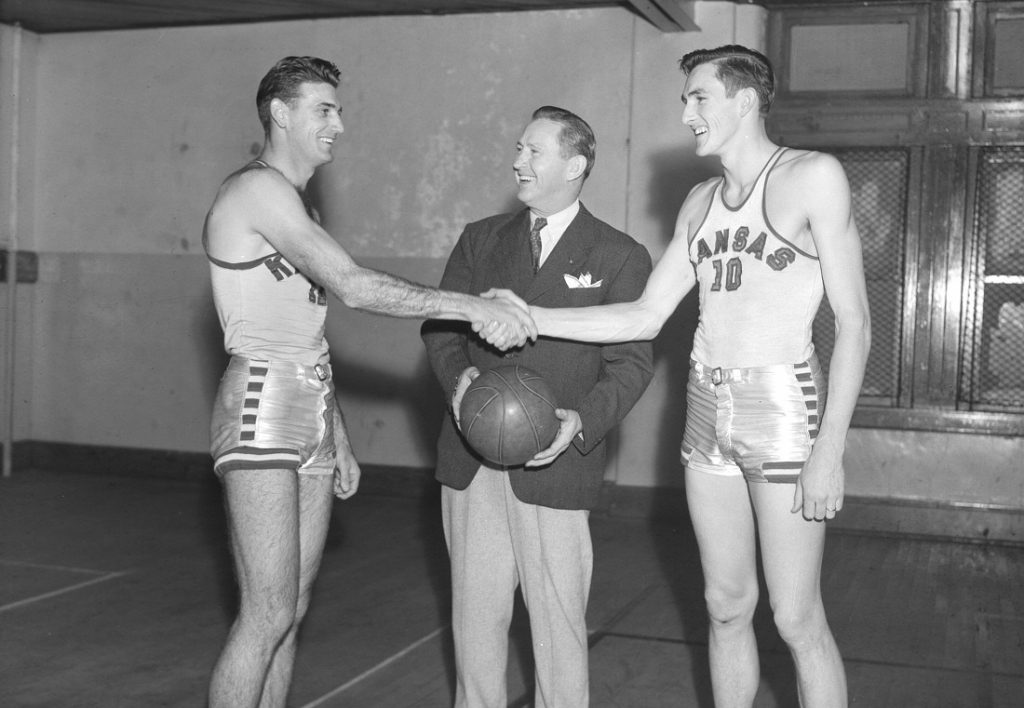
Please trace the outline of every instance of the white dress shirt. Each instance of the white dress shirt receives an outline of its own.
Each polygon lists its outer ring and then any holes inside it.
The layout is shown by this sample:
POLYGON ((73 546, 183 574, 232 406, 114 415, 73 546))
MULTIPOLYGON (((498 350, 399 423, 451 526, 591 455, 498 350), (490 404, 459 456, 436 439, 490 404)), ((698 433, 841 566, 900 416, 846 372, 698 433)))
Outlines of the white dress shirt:
MULTIPOLYGON (((546 217, 547 222, 540 232, 542 245, 539 262, 541 266, 555 247, 569 225, 579 212, 580 204, 578 199, 561 211, 546 217)), ((531 228, 538 217, 531 210, 530 219, 531 228)))

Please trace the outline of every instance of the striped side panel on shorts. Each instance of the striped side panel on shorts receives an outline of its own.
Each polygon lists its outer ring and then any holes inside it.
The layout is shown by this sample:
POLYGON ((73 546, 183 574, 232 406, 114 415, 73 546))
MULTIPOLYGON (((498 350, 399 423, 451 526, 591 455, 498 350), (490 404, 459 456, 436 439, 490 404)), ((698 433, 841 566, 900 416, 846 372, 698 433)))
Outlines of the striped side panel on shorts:
POLYGON ((818 392, 813 380, 811 368, 808 362, 803 362, 794 367, 796 378, 801 388, 807 412, 808 434, 812 441, 816 439, 818 432, 819 419, 818 412, 818 392))
MULTIPOLYGON (((816 439, 818 432, 819 419, 818 412, 818 392, 813 379, 813 375, 809 362, 804 362, 794 366, 794 374, 801 389, 807 416, 807 433, 812 442, 816 439)), ((762 472, 766 480, 778 483, 796 483, 803 466, 804 461, 777 461, 775 462, 765 462, 762 466, 762 472)))
POLYGON ((220 457, 217 462, 217 470, 219 474, 238 469, 250 470, 259 469, 295 469, 300 465, 301 461, 297 451, 289 448, 273 448, 237 447, 220 457))
POLYGON ((804 462, 792 461, 784 461, 780 462, 764 462, 761 466, 761 471, 765 481, 774 483, 795 484, 803 467, 804 462))
POLYGON ((254 441, 256 434, 256 426, 261 396, 269 367, 255 363, 250 364, 246 395, 243 406, 240 434, 240 441, 254 441))

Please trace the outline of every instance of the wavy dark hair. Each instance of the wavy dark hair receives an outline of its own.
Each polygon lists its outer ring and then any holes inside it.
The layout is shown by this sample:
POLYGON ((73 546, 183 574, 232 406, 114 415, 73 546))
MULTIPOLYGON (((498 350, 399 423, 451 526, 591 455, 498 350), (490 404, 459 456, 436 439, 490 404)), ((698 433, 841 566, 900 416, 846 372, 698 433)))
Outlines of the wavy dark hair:
POLYGON ((759 52, 740 45, 726 45, 717 48, 696 50, 685 55, 679 62, 679 67, 687 76, 699 65, 710 63, 715 65, 717 77, 725 86, 730 97, 742 88, 752 88, 759 98, 759 113, 765 117, 770 111, 775 95, 775 81, 774 72, 770 61, 766 56, 759 52))
POLYGON ((298 97, 302 83, 327 83, 336 89, 340 79, 340 71, 334 63, 320 58, 307 56, 289 56, 278 61, 261 80, 256 98, 259 119, 264 129, 265 135, 269 135, 271 117, 270 112, 270 105, 273 99, 278 98, 291 106, 298 97))

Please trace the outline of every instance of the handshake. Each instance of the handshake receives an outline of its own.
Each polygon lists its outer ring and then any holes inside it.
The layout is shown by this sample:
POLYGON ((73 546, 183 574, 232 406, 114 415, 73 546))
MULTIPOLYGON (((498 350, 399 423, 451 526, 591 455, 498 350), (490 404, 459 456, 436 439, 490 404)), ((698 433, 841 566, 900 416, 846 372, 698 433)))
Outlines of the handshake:
POLYGON ((529 305, 513 292, 506 289, 491 289, 474 299, 475 308, 470 312, 470 320, 473 331, 488 343, 503 351, 524 345, 527 340, 535 341, 538 335, 538 329, 531 315, 529 305))

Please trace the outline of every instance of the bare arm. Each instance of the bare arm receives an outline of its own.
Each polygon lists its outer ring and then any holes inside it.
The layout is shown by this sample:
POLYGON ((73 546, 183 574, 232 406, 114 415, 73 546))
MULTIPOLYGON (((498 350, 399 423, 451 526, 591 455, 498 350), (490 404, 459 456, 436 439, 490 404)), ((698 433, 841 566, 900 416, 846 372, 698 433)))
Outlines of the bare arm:
POLYGON ((536 332, 528 313, 514 303, 497 299, 486 300, 475 296, 444 291, 418 284, 393 275, 361 266, 307 214, 298 193, 282 176, 267 170, 247 172, 239 176, 232 213, 243 215, 246 228, 260 235, 303 273, 327 289, 349 307, 373 313, 408 318, 430 318, 469 321, 478 332, 488 322, 496 321, 500 324, 493 337, 509 344, 520 344, 528 338, 536 338, 536 332))
POLYGON ((826 407, 812 453, 801 475, 794 511, 801 509, 806 518, 832 518, 828 510, 842 508, 845 485, 842 461, 848 430, 861 388, 870 346, 870 321, 860 238, 852 213, 850 189, 843 169, 834 157, 818 153, 804 166, 797 181, 807 208, 808 223, 820 260, 826 295, 835 314, 836 337, 830 364, 826 407))
POLYGON ((688 248, 689 228, 695 214, 701 213, 703 189, 698 185, 681 207, 671 242, 652 272, 641 295, 634 301, 581 308, 530 308, 540 334, 571 340, 600 343, 613 343, 654 339, 659 333, 661 328, 696 282, 695 272, 689 259, 688 248))

